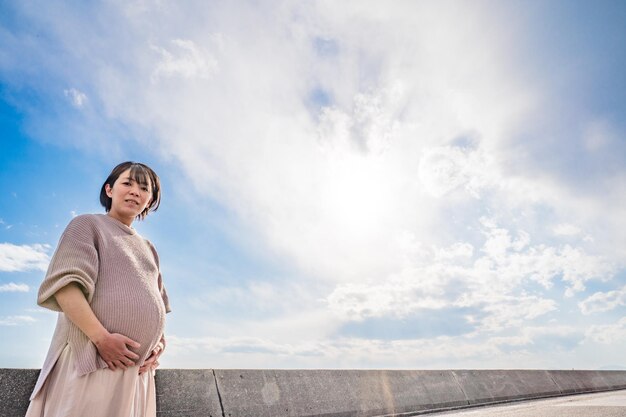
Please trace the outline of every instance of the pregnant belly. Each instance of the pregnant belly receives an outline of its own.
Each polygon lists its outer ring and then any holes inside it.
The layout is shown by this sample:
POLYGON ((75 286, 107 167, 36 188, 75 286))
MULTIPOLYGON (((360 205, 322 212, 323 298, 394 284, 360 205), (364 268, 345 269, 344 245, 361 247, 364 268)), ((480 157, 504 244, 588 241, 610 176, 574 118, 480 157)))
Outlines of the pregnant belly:
POLYGON ((128 291, 128 289, 120 289, 113 291, 96 291, 92 303, 92 309, 104 327, 111 333, 118 333, 128 337, 140 344, 140 348, 128 348, 141 356, 136 364, 142 364, 159 341, 164 331, 165 319, 165 308, 159 293, 149 289, 138 291, 128 291))

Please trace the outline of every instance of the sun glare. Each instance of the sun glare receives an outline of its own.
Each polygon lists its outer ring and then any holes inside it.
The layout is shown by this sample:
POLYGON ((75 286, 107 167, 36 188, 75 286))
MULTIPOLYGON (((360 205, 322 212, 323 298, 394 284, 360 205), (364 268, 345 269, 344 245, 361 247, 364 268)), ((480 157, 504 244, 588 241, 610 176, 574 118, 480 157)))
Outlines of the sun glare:
POLYGON ((371 156, 358 154, 354 152, 332 160, 322 195, 320 200, 325 218, 344 236, 350 236, 355 239, 367 239, 372 238, 379 232, 383 230, 385 224, 393 214, 397 206, 397 197, 393 195, 393 186, 391 186, 387 168, 381 160, 371 156))

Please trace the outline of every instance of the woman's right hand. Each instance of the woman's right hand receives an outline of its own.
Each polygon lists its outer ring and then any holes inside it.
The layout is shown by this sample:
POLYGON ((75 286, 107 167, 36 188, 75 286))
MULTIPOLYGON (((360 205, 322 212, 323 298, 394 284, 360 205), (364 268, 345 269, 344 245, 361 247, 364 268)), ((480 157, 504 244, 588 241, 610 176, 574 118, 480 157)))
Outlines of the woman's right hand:
POLYGON ((105 332, 93 342, 94 343, 100 355, 106 363, 111 371, 120 368, 124 370, 135 365, 135 360, 139 359, 140 356, 128 349, 128 346, 135 348, 139 348, 141 344, 121 334, 105 332))

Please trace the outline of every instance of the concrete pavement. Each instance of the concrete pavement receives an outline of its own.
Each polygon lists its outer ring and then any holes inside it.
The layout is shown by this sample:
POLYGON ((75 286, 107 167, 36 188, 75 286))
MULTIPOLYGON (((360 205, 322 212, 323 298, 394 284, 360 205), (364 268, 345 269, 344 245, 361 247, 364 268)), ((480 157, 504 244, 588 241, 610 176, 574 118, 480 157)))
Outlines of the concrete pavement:
POLYGON ((574 395, 549 399, 525 401, 497 406, 488 406, 460 411, 432 413, 433 417, 546 417, 626 417, 626 390, 588 394, 574 395))

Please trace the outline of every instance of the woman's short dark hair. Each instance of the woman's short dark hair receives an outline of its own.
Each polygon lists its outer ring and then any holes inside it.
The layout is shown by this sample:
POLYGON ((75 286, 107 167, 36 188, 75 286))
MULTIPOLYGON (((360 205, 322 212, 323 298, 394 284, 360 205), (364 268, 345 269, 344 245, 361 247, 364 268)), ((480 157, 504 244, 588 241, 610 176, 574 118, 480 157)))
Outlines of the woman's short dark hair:
POLYGON ((139 184, 151 186, 152 194, 152 198, 149 204, 137 217, 138 220, 142 220, 147 216, 150 211, 156 211, 159 207, 161 195, 161 190, 159 177, 151 168, 144 164, 131 161, 127 161, 116 166, 112 171, 102 186, 100 194, 100 202, 108 214, 111 208, 112 200, 106 193, 106 184, 112 186, 122 173, 130 168, 130 177, 139 184))

